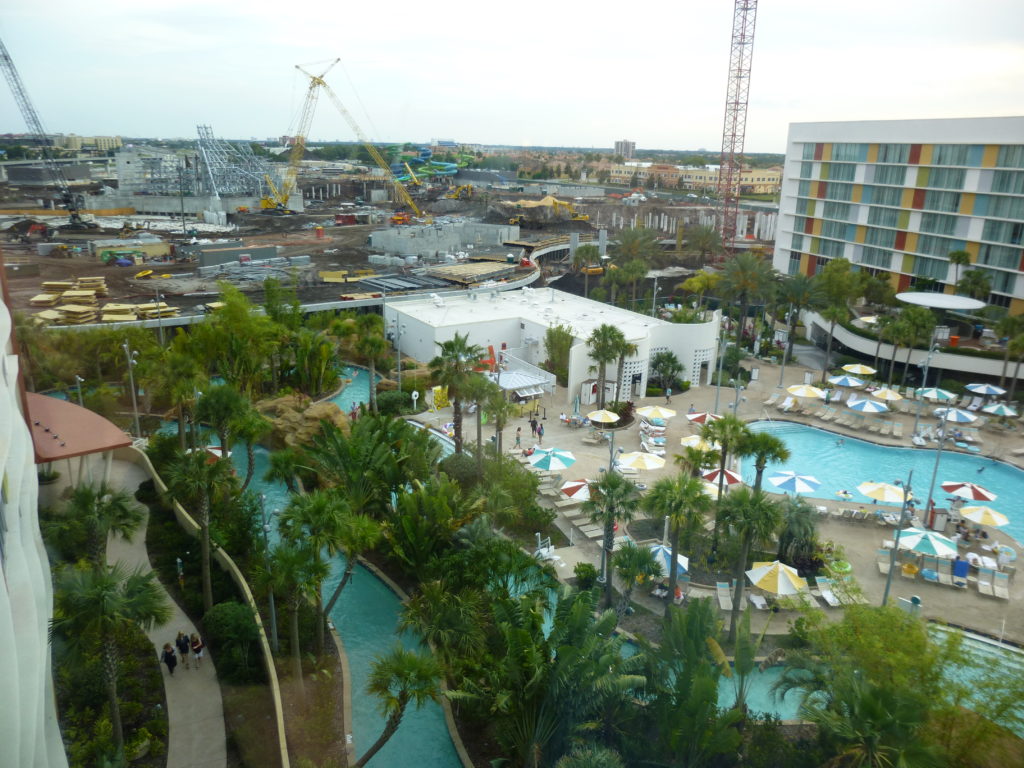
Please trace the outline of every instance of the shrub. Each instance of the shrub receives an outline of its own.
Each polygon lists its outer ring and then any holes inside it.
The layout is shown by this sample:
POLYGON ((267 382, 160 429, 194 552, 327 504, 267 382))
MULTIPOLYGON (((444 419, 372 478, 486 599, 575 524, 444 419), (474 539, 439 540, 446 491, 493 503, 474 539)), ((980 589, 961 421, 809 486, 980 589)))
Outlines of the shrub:
POLYGON ((939 388, 953 392, 958 395, 962 395, 967 391, 965 384, 955 379, 946 378, 948 379, 942 379, 939 384, 939 388))
POLYGON ((256 654, 254 647, 259 638, 257 626, 251 608, 235 601, 229 601, 216 604, 204 615, 203 622, 206 640, 217 652, 216 658, 218 675, 225 681, 240 684, 260 682, 262 678, 262 668, 253 662, 256 654))
POLYGON ((588 590, 594 587, 597 583, 598 573, 597 569, 592 563, 586 562, 578 562, 574 568, 574 574, 576 578, 578 588, 582 591, 588 590))
POLYGON ((412 411, 412 398, 410 392, 404 391, 389 391, 378 393, 377 401, 379 412, 383 415, 399 416, 412 411))
POLYGON ((464 491, 468 491, 476 486, 480 479, 476 460, 466 453, 449 455, 439 463, 439 469, 459 484, 464 491))

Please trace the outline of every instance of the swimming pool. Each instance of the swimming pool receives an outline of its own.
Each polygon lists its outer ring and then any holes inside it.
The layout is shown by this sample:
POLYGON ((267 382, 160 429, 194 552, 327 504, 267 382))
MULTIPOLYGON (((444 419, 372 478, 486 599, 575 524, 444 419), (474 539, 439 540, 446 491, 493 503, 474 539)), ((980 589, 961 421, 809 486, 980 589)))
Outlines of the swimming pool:
MULTIPOLYGON (((346 385, 342 391, 329 400, 339 406, 341 411, 347 414, 356 406, 369 403, 369 371, 361 367, 349 365, 344 365, 338 373, 344 379, 351 379, 350 383, 346 385)), ((378 381, 382 378, 378 375, 378 381)))
MULTIPOLYGON (((752 431, 769 433, 783 439, 792 457, 785 463, 769 463, 765 473, 765 489, 773 490, 766 478, 776 471, 788 470, 813 476, 822 482, 816 491, 804 495, 809 497, 835 500, 837 490, 849 490, 853 495, 851 503, 875 503, 857 492, 857 485, 867 481, 891 482, 896 479, 905 480, 910 470, 914 470, 913 485, 917 497, 925 503, 937 452, 933 449, 918 449, 883 446, 803 425, 786 422, 759 421, 748 424, 752 431)), ((941 455, 934 495, 938 507, 947 506, 947 495, 939 486, 942 482, 952 480, 976 482, 998 495, 992 506, 1008 516, 1011 522, 999 530, 1024 543, 1024 515, 1011 508, 1011 501, 1024 492, 1024 472, 1006 463, 949 450, 941 455)), ((753 461, 742 461, 743 482, 752 483, 756 473, 753 461)))

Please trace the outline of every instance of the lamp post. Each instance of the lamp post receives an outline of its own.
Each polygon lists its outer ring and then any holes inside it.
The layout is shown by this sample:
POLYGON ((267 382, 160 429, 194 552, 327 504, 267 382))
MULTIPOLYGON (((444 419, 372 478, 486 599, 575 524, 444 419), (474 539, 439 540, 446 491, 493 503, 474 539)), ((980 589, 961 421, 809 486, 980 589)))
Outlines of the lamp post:
POLYGON ((716 387, 715 402, 713 412, 718 414, 720 392, 724 363, 724 354, 732 342, 726 342, 722 346, 722 332, 720 327, 719 332, 718 376, 716 383, 716 387))
POLYGON ((730 379, 730 384, 735 387, 735 399, 732 408, 734 416, 737 415, 741 393, 744 388, 740 379, 730 379))
POLYGON ((163 347, 165 343, 165 339, 162 324, 162 310, 161 303, 164 297, 160 292, 159 287, 157 286, 154 288, 155 292, 156 307, 158 323, 158 334, 161 347, 163 347))
POLYGON ((653 289, 651 311, 651 315, 653 318, 656 314, 656 310, 657 290, 658 286, 657 281, 657 277, 655 277, 653 283, 653 289))
POLYGON ((135 434, 141 438, 141 431, 139 421, 139 417, 133 369, 136 364, 137 351, 130 350, 127 340, 121 346, 125 353, 128 370, 133 410, 135 434))
MULTIPOLYGON (((784 375, 790 347, 790 341, 787 333, 787 338, 784 347, 779 380, 777 388, 783 388, 784 375)), ((794 310, 792 302, 790 302, 786 318, 788 324, 789 323, 791 314, 794 310)))
POLYGON ((890 565, 883 594, 881 605, 885 606, 887 602, 891 586, 893 575, 895 569, 901 531, 906 522, 906 516, 908 509, 912 488, 911 483, 914 470, 910 470, 907 479, 905 483, 898 480, 893 484, 902 486, 903 490, 903 499, 899 523, 895 535, 893 548, 890 552, 890 565))
POLYGON ((928 492, 927 500, 925 510, 927 525, 930 527, 934 520, 933 513, 933 493, 936 482, 938 468, 945 443, 949 436, 948 431, 950 409, 948 408, 941 418, 942 426, 936 451, 936 456, 928 492))
MULTIPOLYGON (((266 498, 265 494, 260 494, 260 507, 262 522, 263 537, 265 546, 264 553, 264 561, 268 576, 271 570, 269 547, 269 536, 270 526, 267 514, 265 508, 265 502, 266 498)), ((268 588, 268 603, 270 614, 271 636, 271 644, 274 654, 278 653, 279 645, 273 587, 268 588)), ((276 516, 279 510, 273 510, 276 516)))
POLYGON ((84 408, 83 396, 82 389, 82 385, 84 382, 83 378, 76 374, 75 378, 77 386, 77 394, 80 407, 84 408))
MULTIPOLYGON (((927 386, 927 380, 930 363, 934 354, 940 349, 938 343, 933 343, 925 360, 923 372, 922 388, 927 386)), ((923 405, 923 399, 918 398, 918 406, 916 410, 913 433, 917 435, 921 412, 923 405)))
POLYGON ((401 336, 405 326, 399 322, 397 312, 394 321, 393 319, 392 325, 394 332, 396 355, 396 364, 398 391, 401 392, 401 375, 402 371, 401 350, 401 336))

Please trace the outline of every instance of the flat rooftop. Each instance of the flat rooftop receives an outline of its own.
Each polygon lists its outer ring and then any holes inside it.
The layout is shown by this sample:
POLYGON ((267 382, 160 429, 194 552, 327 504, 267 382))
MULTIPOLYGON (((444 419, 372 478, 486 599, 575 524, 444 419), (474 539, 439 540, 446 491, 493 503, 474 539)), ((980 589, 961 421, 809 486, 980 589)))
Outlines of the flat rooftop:
POLYGON ((546 326, 561 324, 571 325, 576 338, 586 339, 599 325, 608 324, 618 327, 628 339, 646 338, 651 328, 671 326, 672 323, 550 288, 528 289, 514 291, 498 292, 496 296, 483 289, 475 292, 475 300, 468 294, 436 300, 426 297, 421 300, 403 301, 395 305, 397 310, 433 327, 460 326, 483 321, 520 319, 533 321, 546 326))

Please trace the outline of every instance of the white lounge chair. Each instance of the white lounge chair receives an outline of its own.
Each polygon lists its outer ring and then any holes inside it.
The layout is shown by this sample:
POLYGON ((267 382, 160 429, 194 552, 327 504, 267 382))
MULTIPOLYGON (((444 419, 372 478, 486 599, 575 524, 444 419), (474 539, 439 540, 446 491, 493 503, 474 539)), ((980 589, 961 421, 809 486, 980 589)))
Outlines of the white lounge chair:
POLYGON ((818 590, 821 597, 829 607, 839 607, 843 605, 832 589, 832 584, 830 578, 818 577, 816 581, 818 590))
POLYGON ((980 594, 995 597, 994 586, 994 570, 984 567, 979 569, 977 586, 980 594))
POLYGON ((995 597, 1002 599, 1009 600, 1009 576, 1007 573, 997 572, 994 575, 993 588, 995 597))
POLYGON ((762 403, 765 406, 773 406, 778 401, 779 393, 772 393, 770 397, 762 403))
POLYGON ((950 560, 944 558, 939 560, 937 570, 939 583, 948 586, 953 586, 952 568, 952 564, 950 560))
POLYGON ((966 406, 966 409, 970 411, 976 411, 980 409, 983 403, 983 398, 980 396, 975 396, 971 401, 969 405, 966 406))
POLYGON ((731 611, 733 607, 730 585, 726 582, 716 582, 716 595, 720 608, 724 611, 731 611))
POLYGON ((664 456, 666 452, 665 450, 652 445, 645 441, 646 440, 641 439, 641 451, 648 453, 658 456, 664 456))
POLYGON ((755 594, 750 594, 748 597, 750 603, 758 610, 769 610, 769 606, 764 596, 755 594))
POLYGON ((881 574, 886 575, 890 572, 891 564, 891 550, 887 549, 878 549, 876 552, 876 563, 881 574))
POLYGON ((787 396, 785 400, 778 406, 778 410, 782 412, 788 412, 794 407, 795 401, 793 397, 787 396))

